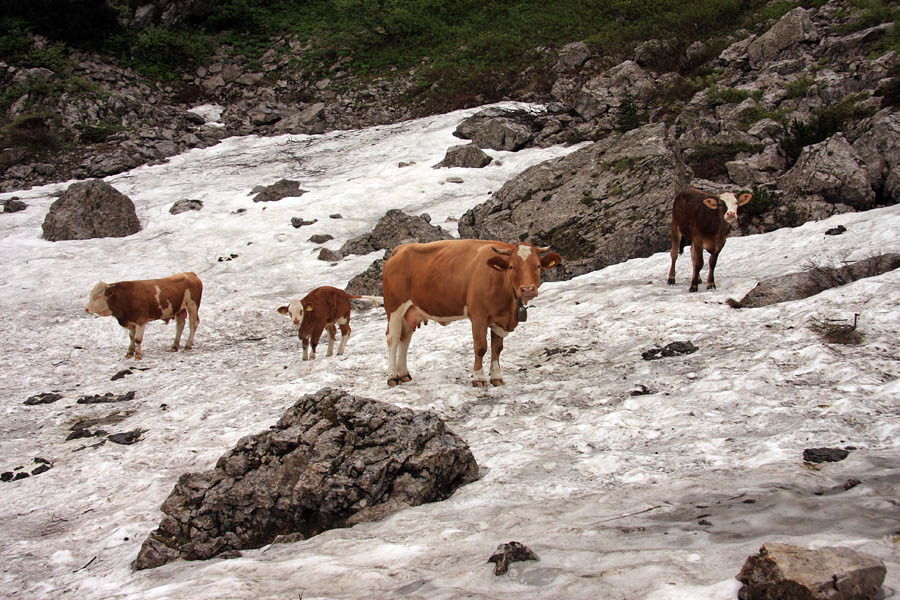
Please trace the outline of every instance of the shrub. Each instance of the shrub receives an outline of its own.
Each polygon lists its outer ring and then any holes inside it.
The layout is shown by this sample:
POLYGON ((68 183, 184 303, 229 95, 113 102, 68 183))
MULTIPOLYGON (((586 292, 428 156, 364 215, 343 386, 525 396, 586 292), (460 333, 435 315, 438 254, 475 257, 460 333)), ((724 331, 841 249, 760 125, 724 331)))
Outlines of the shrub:
POLYGON ((861 94, 852 94, 835 104, 827 106, 814 113, 807 121, 792 120, 780 142, 791 164, 795 163, 803 148, 823 141, 842 130, 845 124, 853 120, 870 116, 871 112, 861 108, 856 104, 865 96, 861 94))
POLYGON ((131 51, 131 56, 137 62, 136 67, 146 74, 163 79, 173 79, 177 73, 207 62, 212 53, 214 45, 213 39, 208 36, 192 33, 168 30, 156 27, 149 27, 140 33, 131 51))
POLYGON ((640 126, 640 121, 634 96, 630 91, 626 91, 623 95, 618 112, 616 116, 616 130, 622 133, 632 130, 640 126))
POLYGON ((750 217, 757 216, 769 211, 781 202, 781 198, 779 194, 766 188, 754 187, 752 191, 752 199, 745 205, 741 209, 742 213, 750 217))
POLYGON ((786 86, 786 93, 788 99, 805 97, 815 82, 815 79, 805 75, 789 82, 786 86))
POLYGON ((686 159, 687 165, 691 167, 696 177, 710 179, 727 174, 726 163, 734 159, 739 152, 758 153, 765 147, 761 145, 740 143, 702 143, 692 148, 686 159))

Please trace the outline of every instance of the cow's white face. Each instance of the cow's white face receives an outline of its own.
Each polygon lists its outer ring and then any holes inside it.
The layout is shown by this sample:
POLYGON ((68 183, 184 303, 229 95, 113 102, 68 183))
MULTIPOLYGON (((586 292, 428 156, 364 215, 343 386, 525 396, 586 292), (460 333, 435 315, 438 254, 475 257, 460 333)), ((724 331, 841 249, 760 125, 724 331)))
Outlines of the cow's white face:
POLYGON ((86 312, 102 316, 110 316, 111 314, 105 294, 108 287, 109 286, 100 280, 95 286, 91 292, 89 297, 89 301, 85 309, 86 312))
POLYGON ((719 199, 725 206, 725 211, 724 220, 728 223, 733 223, 737 220, 738 212, 738 201, 734 194, 729 192, 727 192, 720 195, 719 199))
POLYGON ((494 269, 505 270, 509 283, 520 300, 525 304, 537 296, 540 283, 540 272, 542 268, 549 268, 558 264, 562 261, 561 256, 555 253, 551 253, 541 256, 536 248, 532 244, 517 244, 515 249, 506 254, 499 256, 492 257, 489 263, 494 269))
POLYGON ((278 310, 279 313, 284 314, 290 317, 295 327, 300 327, 305 313, 304 307, 301 300, 293 300, 286 306, 280 307, 278 310))

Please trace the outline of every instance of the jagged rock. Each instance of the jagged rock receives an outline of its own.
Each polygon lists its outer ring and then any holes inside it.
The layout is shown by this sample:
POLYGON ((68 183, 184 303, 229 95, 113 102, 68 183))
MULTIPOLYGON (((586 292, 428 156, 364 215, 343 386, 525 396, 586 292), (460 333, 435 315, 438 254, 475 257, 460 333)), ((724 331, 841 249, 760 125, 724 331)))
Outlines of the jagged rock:
POLYGON ((870 180, 876 191, 880 191, 883 201, 887 203, 900 202, 900 113, 885 108, 869 119, 865 131, 853 144, 853 148, 867 168, 870 180))
POLYGON ((859 279, 882 274, 900 267, 900 254, 888 253, 861 260, 838 268, 825 266, 812 266, 804 272, 792 273, 764 280, 759 283, 739 301, 729 299, 728 304, 735 308, 752 308, 766 306, 780 302, 795 300, 806 298, 831 288, 846 284, 859 279))
POLYGON ((183 199, 175 202, 170 208, 169 212, 174 215, 189 211, 197 211, 203 209, 203 203, 201 200, 193 199, 183 199))
POLYGON ((643 352, 642 353, 642 358, 647 361, 656 360, 667 357, 677 356, 690 354, 695 352, 699 349, 693 343, 687 341, 685 342, 672 342, 663 347, 655 347, 643 352))
POLYGON ((406 242, 427 242, 452 238, 449 232, 438 226, 430 225, 430 219, 425 215, 416 217, 410 216, 397 209, 391 209, 378 222, 372 232, 354 238, 345 243, 339 251, 342 256, 346 256, 350 254, 367 254, 378 250, 393 249, 396 245, 406 242))
POLYGON ((308 241, 312 242, 316 244, 323 244, 335 238, 329 234, 315 234, 310 237, 308 241))
POLYGON ((299 182, 286 179, 281 179, 275 183, 264 187, 253 199, 254 202, 265 202, 278 201, 286 197, 300 197, 308 191, 300 188, 299 182))
POLYGON ((565 45, 560 49, 557 61, 557 67, 565 70, 576 69, 582 66, 591 56, 591 49, 583 42, 577 41, 565 45))
POLYGON ((356 295, 372 295, 379 296, 383 294, 382 289, 382 282, 383 268, 390 251, 387 251, 384 258, 375 260, 365 271, 353 277, 348 283, 345 289, 349 294, 356 295))
POLYGON ((16 197, 11 197, 11 198, 0 200, 0 204, 3 208, 3 213, 11 213, 23 211, 27 208, 27 204, 16 197))
POLYGON ((344 257, 338 252, 334 251, 327 248, 322 248, 318 254, 317 259, 322 261, 329 262, 336 262, 340 261, 344 257))
POLYGON ((460 238, 494 239, 509 242, 528 241, 539 246, 550 246, 565 257, 564 265, 543 275, 546 279, 567 278, 635 257, 646 256, 670 248, 671 204, 676 192, 686 181, 686 170, 678 154, 671 149, 665 126, 659 124, 645 126, 620 135, 613 135, 561 158, 535 165, 507 182, 487 201, 463 214, 458 222, 460 238))
POLYGON ((844 547, 827 547, 814 550, 798 546, 776 543, 766 543, 760 549, 759 554, 749 556, 736 578, 744 584, 737 597, 741 600, 873 600, 879 597, 886 572, 884 563, 876 557, 844 547))
POLYGON ((798 7, 785 14, 773 27, 750 43, 746 49, 752 66, 759 67, 764 63, 779 58, 784 50, 804 42, 817 42, 820 38, 818 31, 810 17, 810 12, 802 8, 798 7))
POLYGON ((581 87, 575 98, 574 111, 586 120, 598 120, 598 125, 605 130, 613 130, 623 103, 628 96, 640 100, 645 100, 655 88, 654 78, 634 61, 627 60, 591 79, 581 87))
POLYGON ((800 195, 819 194, 829 202, 846 204, 858 209, 871 208, 875 200, 875 193, 866 163, 839 132, 827 140, 804 148, 794 166, 784 175, 778 178, 779 187, 787 192, 800 195))
POLYGON ((482 168, 491 163, 493 159, 479 148, 475 143, 452 146, 447 151, 442 161, 433 166, 433 168, 457 167, 472 168, 482 168))
POLYGON ((803 451, 803 460, 810 463, 835 462, 839 462, 845 459, 849 454, 848 450, 837 448, 808 448, 803 451))
POLYGON ((51 241, 88 239, 102 237, 124 237, 140 231, 141 227, 132 201, 109 184, 100 180, 73 183, 51 206, 42 225, 44 239, 51 241))
POLYGON ((306 220, 301 217, 291 217, 291 224, 294 228, 298 228, 314 224, 318 221, 318 219, 306 220))
POLYGON ((282 535, 297 533, 307 538, 326 530, 380 519, 403 508, 445 499, 459 487, 478 478, 478 467, 470 450, 433 412, 411 410, 326 388, 302 398, 269 430, 242 438, 233 449, 224 454, 211 472, 183 474, 161 509, 166 516, 145 541, 133 565, 135 569, 153 568, 180 558, 191 560, 204 559, 241 549, 261 547, 282 535))
POLYGON ((470 117, 462 122, 452 134, 457 137, 470 140, 480 148, 484 148, 505 151, 516 151, 526 146, 533 138, 532 125, 535 119, 535 115, 529 111, 488 108, 470 117))
POLYGON ((29 406, 54 403, 64 397, 60 394, 51 392, 49 393, 42 393, 31 396, 22 403, 29 406))
POLYGON ((494 574, 498 576, 506 573, 511 562, 531 560, 539 560, 538 556, 529 548, 520 542, 512 541, 511 542, 499 545, 493 555, 489 557, 488 562, 495 563, 495 567, 494 574))

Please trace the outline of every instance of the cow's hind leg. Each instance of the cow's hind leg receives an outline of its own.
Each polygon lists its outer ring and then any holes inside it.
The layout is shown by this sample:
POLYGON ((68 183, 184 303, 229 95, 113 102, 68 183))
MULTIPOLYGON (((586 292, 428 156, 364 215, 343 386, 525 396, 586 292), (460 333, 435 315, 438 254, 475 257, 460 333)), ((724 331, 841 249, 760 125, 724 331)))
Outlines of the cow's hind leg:
POLYGON ((126 327, 129 333, 129 346, 127 351, 124 358, 130 358, 134 355, 135 347, 135 325, 131 324, 126 327))
POLYGON ((703 244, 695 242, 691 246, 691 253, 693 268, 693 274, 690 287, 689 288, 689 292, 697 292, 700 281, 700 272, 703 266, 703 244))
POLYGON ((708 263, 708 268, 707 289, 712 290, 716 289, 714 274, 715 267, 717 262, 718 252, 711 252, 708 263))
POLYGON ((176 326, 175 337, 173 344, 170 349, 171 352, 175 352, 178 350, 181 338, 185 323, 186 317, 186 312, 187 311, 183 310, 175 315, 176 326))
POLYGON ((341 332, 341 341, 337 352, 338 356, 343 354, 349 337, 350 337, 351 329, 349 323, 347 319, 340 319, 338 322, 341 332))
POLYGON ((142 343, 145 327, 145 325, 135 325, 134 328, 133 342, 134 346, 134 356, 135 360, 142 360, 142 343))
POLYGON ((408 382, 412 379, 408 371, 407 362, 407 356, 412 334, 415 330, 417 323, 417 309, 408 301, 389 314, 388 321, 387 340, 389 359, 389 370, 388 385, 393 387, 399 384, 408 382))
POLYGON ((199 306, 195 303, 191 303, 186 308, 188 316, 189 326, 189 335, 184 347, 185 351, 192 349, 196 331, 200 322, 199 315, 199 306))
POLYGON ((668 285, 675 285, 675 271, 677 258, 682 249, 680 245, 682 236, 680 231, 677 226, 673 222, 671 237, 671 264, 668 276, 668 285))

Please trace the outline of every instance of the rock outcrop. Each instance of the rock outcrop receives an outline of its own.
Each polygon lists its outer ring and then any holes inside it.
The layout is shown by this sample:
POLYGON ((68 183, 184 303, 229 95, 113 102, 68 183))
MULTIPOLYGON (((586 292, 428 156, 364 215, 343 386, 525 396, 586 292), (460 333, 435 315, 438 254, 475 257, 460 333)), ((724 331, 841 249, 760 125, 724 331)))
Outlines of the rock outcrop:
POLYGON ((404 508, 448 498, 458 487, 478 478, 478 467, 466 443, 450 431, 435 413, 415 411, 326 388, 303 397, 269 430, 242 438, 234 448, 221 457, 212 471, 183 474, 161 509, 166 516, 145 541, 133 565, 135 569, 153 568, 178 559, 199 560, 260 546, 287 534, 302 540, 326 530, 379 519, 404 508))

